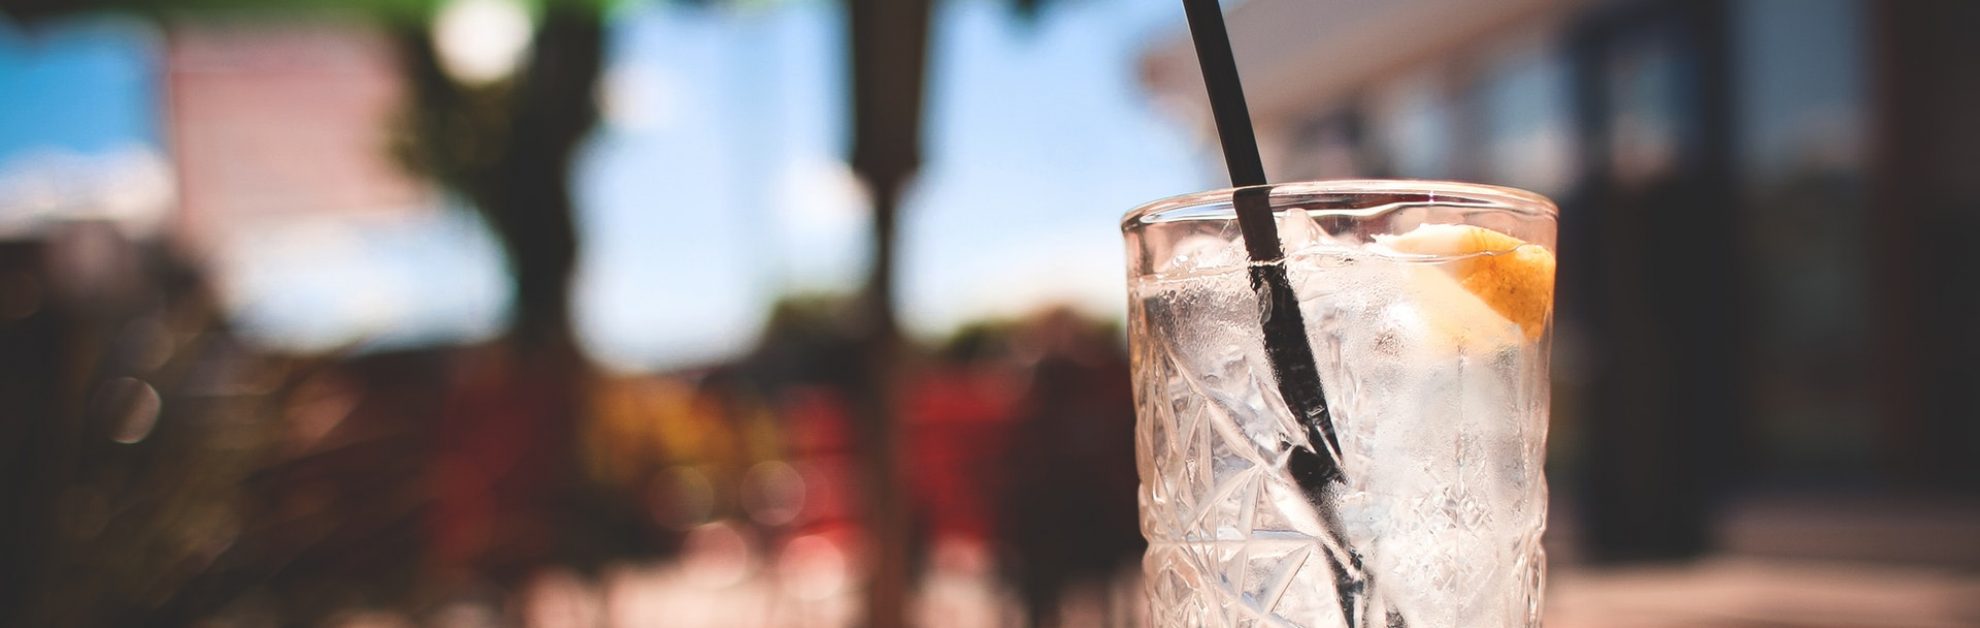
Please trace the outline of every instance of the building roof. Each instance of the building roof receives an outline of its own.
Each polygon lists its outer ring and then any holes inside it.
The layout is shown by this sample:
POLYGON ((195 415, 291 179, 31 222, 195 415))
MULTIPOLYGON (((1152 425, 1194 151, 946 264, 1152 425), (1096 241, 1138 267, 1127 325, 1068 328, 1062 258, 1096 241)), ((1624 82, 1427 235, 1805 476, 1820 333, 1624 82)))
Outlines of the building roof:
MULTIPOLYGON (((1262 129, 1349 96, 1356 88, 1430 60, 1446 57, 1492 36, 1553 19, 1588 0, 1248 0, 1227 12, 1227 21, 1254 120, 1262 129)), ((1177 33, 1160 41, 1143 56, 1142 81, 1161 100, 1175 104, 1207 131, 1209 122, 1201 77, 1187 33, 1177 33)))

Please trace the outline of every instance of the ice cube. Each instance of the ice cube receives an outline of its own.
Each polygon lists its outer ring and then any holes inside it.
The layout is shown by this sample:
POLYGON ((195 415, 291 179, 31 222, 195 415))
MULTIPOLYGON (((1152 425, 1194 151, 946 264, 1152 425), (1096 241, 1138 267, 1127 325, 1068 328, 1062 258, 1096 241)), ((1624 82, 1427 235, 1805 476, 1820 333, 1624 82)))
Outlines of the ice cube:
POLYGON ((1328 236, 1313 219, 1305 208, 1293 207, 1281 211, 1278 217, 1278 231, 1282 248, 1288 254, 1304 251, 1322 242, 1328 236))
POLYGON ((1241 242, 1233 241, 1220 236, 1206 235, 1197 235, 1185 238, 1176 243, 1174 251, 1170 258, 1156 270, 1157 274, 1165 276, 1179 276, 1244 267, 1248 262, 1247 254, 1241 242))

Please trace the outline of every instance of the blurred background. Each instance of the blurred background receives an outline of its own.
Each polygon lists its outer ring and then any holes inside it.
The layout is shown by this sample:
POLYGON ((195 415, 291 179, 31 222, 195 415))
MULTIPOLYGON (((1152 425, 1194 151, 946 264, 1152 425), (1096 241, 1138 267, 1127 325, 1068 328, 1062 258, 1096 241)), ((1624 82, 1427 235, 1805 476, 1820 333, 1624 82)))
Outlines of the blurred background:
MULTIPOLYGON (((1139 0, 0 0, 0 626, 1134 626, 1143 620, 1118 217, 1134 204, 1225 182, 1179 4, 1139 0)), ((1527 187, 1561 201, 1562 255, 1553 425, 1550 626, 1980 626, 1980 256, 1980 2, 1850 0, 1246 0, 1225 5, 1273 179, 1353 177, 1452 178, 1527 187)))

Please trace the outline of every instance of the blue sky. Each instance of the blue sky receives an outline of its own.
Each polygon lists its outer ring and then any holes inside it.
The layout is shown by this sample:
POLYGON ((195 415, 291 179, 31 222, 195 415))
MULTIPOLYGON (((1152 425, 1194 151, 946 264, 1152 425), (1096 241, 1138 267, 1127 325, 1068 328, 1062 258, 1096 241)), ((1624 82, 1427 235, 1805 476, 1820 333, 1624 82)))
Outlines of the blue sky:
POLYGON ((158 133, 152 99, 158 78, 151 54, 156 44, 147 28, 129 21, 102 19, 71 21, 29 34, 14 29, 11 24, 0 18, 0 161, 28 150, 67 150, 79 152, 107 152, 135 144, 155 144, 158 133))
MULTIPOLYGON (((768 11, 713 11, 674 7, 641 10, 621 24, 612 54, 626 90, 658 113, 608 125, 584 160, 581 199, 586 207, 586 280, 578 302, 592 351, 612 361, 688 360, 732 352, 753 334, 768 301, 786 290, 850 290, 864 269, 863 213, 839 161, 847 144, 840 17, 833 3, 801 3, 768 11)), ((958 0, 941 4, 934 38, 924 170, 906 198, 900 285, 903 319, 917 334, 939 334, 968 319, 1008 314, 1049 301, 1072 301, 1100 315, 1118 315, 1123 296, 1118 216, 1138 202, 1204 187, 1206 175, 1180 130, 1150 109, 1135 80, 1136 57, 1149 38, 1178 31, 1181 15, 1166 3, 1117 0, 1066 2, 1028 25, 995 1, 958 0)))
MULTIPOLYGON (((773 298, 790 291, 851 290, 864 271, 864 203, 841 162, 847 143, 841 14, 834 2, 791 2, 772 7, 712 10, 655 3, 628 10, 615 22, 602 94, 607 117, 576 165, 584 254, 577 300, 580 334, 593 354, 618 367, 662 368, 717 360, 747 347, 773 298)), ((924 170, 906 198, 900 307, 911 332, 934 336, 970 319, 1011 314, 1049 302, 1068 301, 1100 315, 1117 316, 1124 298, 1118 216, 1138 202, 1217 184, 1180 128, 1156 113, 1136 82, 1136 57, 1153 38, 1181 32, 1180 7, 1146 0, 1068 0, 1028 24, 995 0, 948 0, 939 4, 932 56, 924 170)), ((399 225, 382 238, 358 234, 355 246, 325 247, 316 259, 251 251, 281 251, 280 243, 250 246, 243 285, 253 292, 236 304, 243 327, 266 339, 305 338, 304 345, 371 337, 395 344, 459 340, 486 334, 501 308, 501 294, 484 280, 450 283, 446 277, 487 277, 496 264, 485 236, 463 237, 474 221, 445 215, 426 224, 399 225), (345 307, 353 285, 403 287, 345 307)), ((85 153, 136 143, 158 145, 157 41, 140 28, 113 21, 87 20, 30 36, 0 28, 0 161, 54 147, 85 153)))

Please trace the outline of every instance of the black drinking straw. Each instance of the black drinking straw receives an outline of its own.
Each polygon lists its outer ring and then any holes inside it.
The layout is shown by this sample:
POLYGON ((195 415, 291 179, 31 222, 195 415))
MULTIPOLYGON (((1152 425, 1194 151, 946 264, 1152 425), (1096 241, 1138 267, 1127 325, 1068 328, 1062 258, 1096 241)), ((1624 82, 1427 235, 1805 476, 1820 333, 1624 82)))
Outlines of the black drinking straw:
MULTIPOLYGON (((1233 205, 1250 261, 1250 283, 1258 295, 1265 346, 1280 395, 1305 431, 1309 443, 1292 445, 1287 453, 1287 471, 1299 485, 1345 557, 1326 552, 1344 619, 1350 627, 1359 626, 1361 602, 1370 593, 1361 555, 1351 547, 1325 496, 1333 484, 1344 480, 1340 448, 1295 292, 1291 287, 1271 205, 1270 192, 1218 0, 1182 0, 1234 192, 1233 205)), ((1404 626, 1403 618, 1392 609, 1385 619, 1390 627, 1404 626)))
POLYGON ((1282 396, 1304 425, 1317 435, 1326 451, 1325 466, 1314 470, 1321 485, 1340 476, 1338 442, 1324 396, 1296 297, 1288 279, 1270 200, 1270 193, 1222 15, 1217 0, 1183 0, 1231 182, 1236 189, 1233 201, 1242 237, 1251 261, 1251 282, 1259 292, 1266 347, 1282 396))

